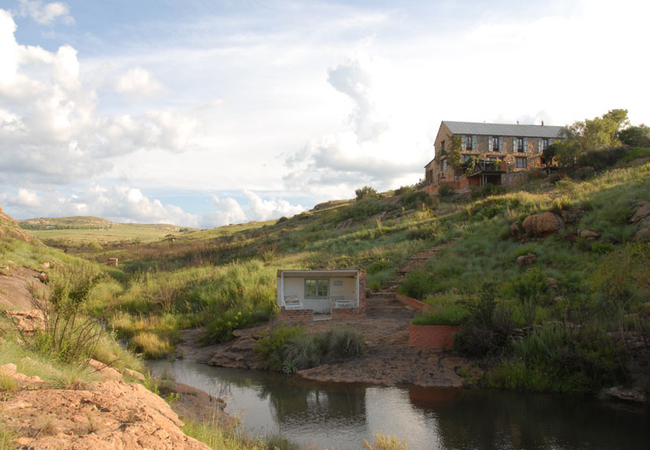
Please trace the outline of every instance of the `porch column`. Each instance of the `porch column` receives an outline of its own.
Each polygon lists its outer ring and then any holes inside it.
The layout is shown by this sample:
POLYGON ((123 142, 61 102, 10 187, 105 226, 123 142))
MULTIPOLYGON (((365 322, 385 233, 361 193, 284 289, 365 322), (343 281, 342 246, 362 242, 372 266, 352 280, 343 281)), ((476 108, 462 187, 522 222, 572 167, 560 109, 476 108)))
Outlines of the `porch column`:
POLYGON ((355 276, 355 299, 357 309, 360 305, 359 304, 359 273, 358 270, 355 276))

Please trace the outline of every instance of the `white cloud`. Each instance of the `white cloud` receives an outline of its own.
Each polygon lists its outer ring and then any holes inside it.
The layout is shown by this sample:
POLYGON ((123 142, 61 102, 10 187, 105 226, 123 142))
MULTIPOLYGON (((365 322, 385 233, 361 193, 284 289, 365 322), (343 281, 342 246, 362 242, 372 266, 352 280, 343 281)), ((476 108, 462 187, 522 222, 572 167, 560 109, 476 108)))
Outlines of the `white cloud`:
MULTIPOLYGON (((77 50, 67 45, 62 46, 54 53, 39 47, 19 45, 14 36, 16 26, 9 12, 0 10, 0 121, 0 174, 10 182, 29 182, 39 184, 77 182, 110 170, 113 165, 109 158, 142 150, 159 150, 181 152, 187 149, 199 127, 199 121, 191 116, 178 113, 170 109, 151 109, 135 115, 119 114, 112 116, 100 116, 96 111, 98 99, 96 92, 82 83, 77 50)), ((143 86, 134 81, 132 87, 144 90, 143 86)), ((150 87, 155 86, 156 81, 150 78, 150 87)))
POLYGON ((119 93, 131 98, 140 99, 151 96, 161 90, 162 86, 154 77, 152 73, 140 67, 136 67, 117 77, 115 84, 115 90, 119 93))
POLYGON ((238 202, 234 199, 229 197, 224 199, 221 199, 214 194, 211 199, 211 203, 218 208, 202 216, 200 222, 200 226, 207 228, 216 227, 231 224, 235 224, 244 222, 247 220, 246 215, 238 202))
POLYGON ((291 205, 288 201, 281 199, 276 199, 264 200, 258 195, 251 191, 245 190, 243 195, 249 200, 248 208, 250 212, 249 215, 252 220, 263 221, 284 216, 292 216, 305 210, 301 205, 291 205))
POLYGON ((43 4, 42 0, 20 0, 19 15, 32 18, 36 22, 43 25, 49 25, 58 20, 65 24, 70 25, 74 23, 74 19, 69 13, 69 6, 65 3, 59 2, 55 2, 43 4))

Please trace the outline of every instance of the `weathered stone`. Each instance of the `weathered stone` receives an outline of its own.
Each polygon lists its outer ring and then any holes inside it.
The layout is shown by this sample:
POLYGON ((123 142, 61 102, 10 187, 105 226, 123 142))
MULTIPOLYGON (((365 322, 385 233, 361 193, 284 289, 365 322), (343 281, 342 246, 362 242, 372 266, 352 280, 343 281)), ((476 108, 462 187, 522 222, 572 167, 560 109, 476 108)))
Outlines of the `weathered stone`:
POLYGON ((41 282, 45 283, 47 280, 47 276, 44 272, 40 272, 42 273, 39 273, 38 278, 41 282))
POLYGON ((529 234, 540 237, 547 236, 556 232, 563 228, 565 225, 565 221, 559 216, 551 212, 545 212, 529 216, 523 221, 522 226, 525 231, 529 234))
POLYGON ((646 399, 644 392, 640 389, 628 389, 618 386, 610 388, 605 392, 612 397, 622 400, 626 401, 644 403, 646 399))
POLYGON ((602 235, 599 233, 591 230, 585 229, 581 229, 583 230, 579 230, 578 235, 580 237, 587 240, 593 240, 597 239, 602 235))
POLYGON ((535 263, 537 259, 537 256, 533 253, 528 253, 528 254, 517 257, 516 262, 520 267, 525 267, 531 265, 535 263))
POLYGON ((548 289, 553 290, 557 290, 558 288, 557 280, 555 278, 549 277, 547 279, 547 285, 548 289))
POLYGON ((643 202, 639 207, 633 216, 630 220, 631 223, 636 223, 642 221, 647 218, 650 218, 650 202, 643 202))

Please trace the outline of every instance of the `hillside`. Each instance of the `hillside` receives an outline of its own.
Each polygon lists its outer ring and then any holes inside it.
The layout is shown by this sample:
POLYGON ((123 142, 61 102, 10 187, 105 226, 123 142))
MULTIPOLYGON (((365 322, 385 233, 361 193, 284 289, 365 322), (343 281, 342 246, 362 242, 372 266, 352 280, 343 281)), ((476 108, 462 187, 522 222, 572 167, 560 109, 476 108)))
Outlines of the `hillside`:
POLYGON ((40 218, 17 221, 19 227, 48 245, 63 249, 74 249, 93 242, 100 245, 119 243, 148 242, 178 235, 195 230, 194 229, 167 224, 151 224, 117 223, 100 218, 89 216, 73 216, 75 217, 52 218, 40 218))

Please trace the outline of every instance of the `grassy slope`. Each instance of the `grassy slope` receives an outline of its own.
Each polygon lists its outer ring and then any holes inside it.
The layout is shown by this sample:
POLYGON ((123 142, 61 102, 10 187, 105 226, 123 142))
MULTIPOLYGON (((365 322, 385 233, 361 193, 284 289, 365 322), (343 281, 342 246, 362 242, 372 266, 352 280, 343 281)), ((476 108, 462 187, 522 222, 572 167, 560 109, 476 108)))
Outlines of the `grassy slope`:
MULTIPOLYGON (((151 356, 161 356, 170 350, 180 328, 200 324, 208 325, 208 340, 228 339, 230 329, 267 318, 275 302, 275 271, 279 268, 335 268, 358 267, 369 269, 368 283, 375 289, 391 277, 410 255, 431 246, 449 243, 426 267, 420 277, 408 277, 400 289, 438 306, 474 299, 486 281, 493 281, 498 313, 514 327, 575 322, 577 312, 584 315, 586 323, 607 331, 616 331, 621 318, 634 314, 645 292, 632 277, 626 281, 631 301, 611 309, 616 300, 604 290, 613 281, 607 277, 607 266, 628 249, 636 228, 628 223, 639 201, 650 200, 650 167, 646 161, 623 161, 623 165, 583 181, 566 179, 553 184, 547 178, 533 178, 519 188, 497 196, 461 201, 428 198, 408 189, 378 199, 332 202, 288 219, 190 232, 177 237, 144 243, 106 243, 101 249, 86 247, 79 249, 81 256, 101 262, 111 255, 120 258, 120 268, 110 270, 111 277, 94 290, 89 309, 107 319, 123 337, 129 338, 151 356), (511 222, 522 222, 527 215, 547 210, 579 212, 577 225, 545 239, 513 238, 508 232, 511 222), (522 285, 535 282, 534 276, 557 279, 557 291, 540 288, 531 306, 521 300, 522 285), (532 272, 516 265, 516 256, 534 252, 538 258, 532 272), (600 239, 591 242, 574 236, 577 230, 586 228, 601 233, 600 239)), ((632 152, 647 157, 647 150, 632 152)), ((532 388, 551 390, 547 385, 532 388)))

